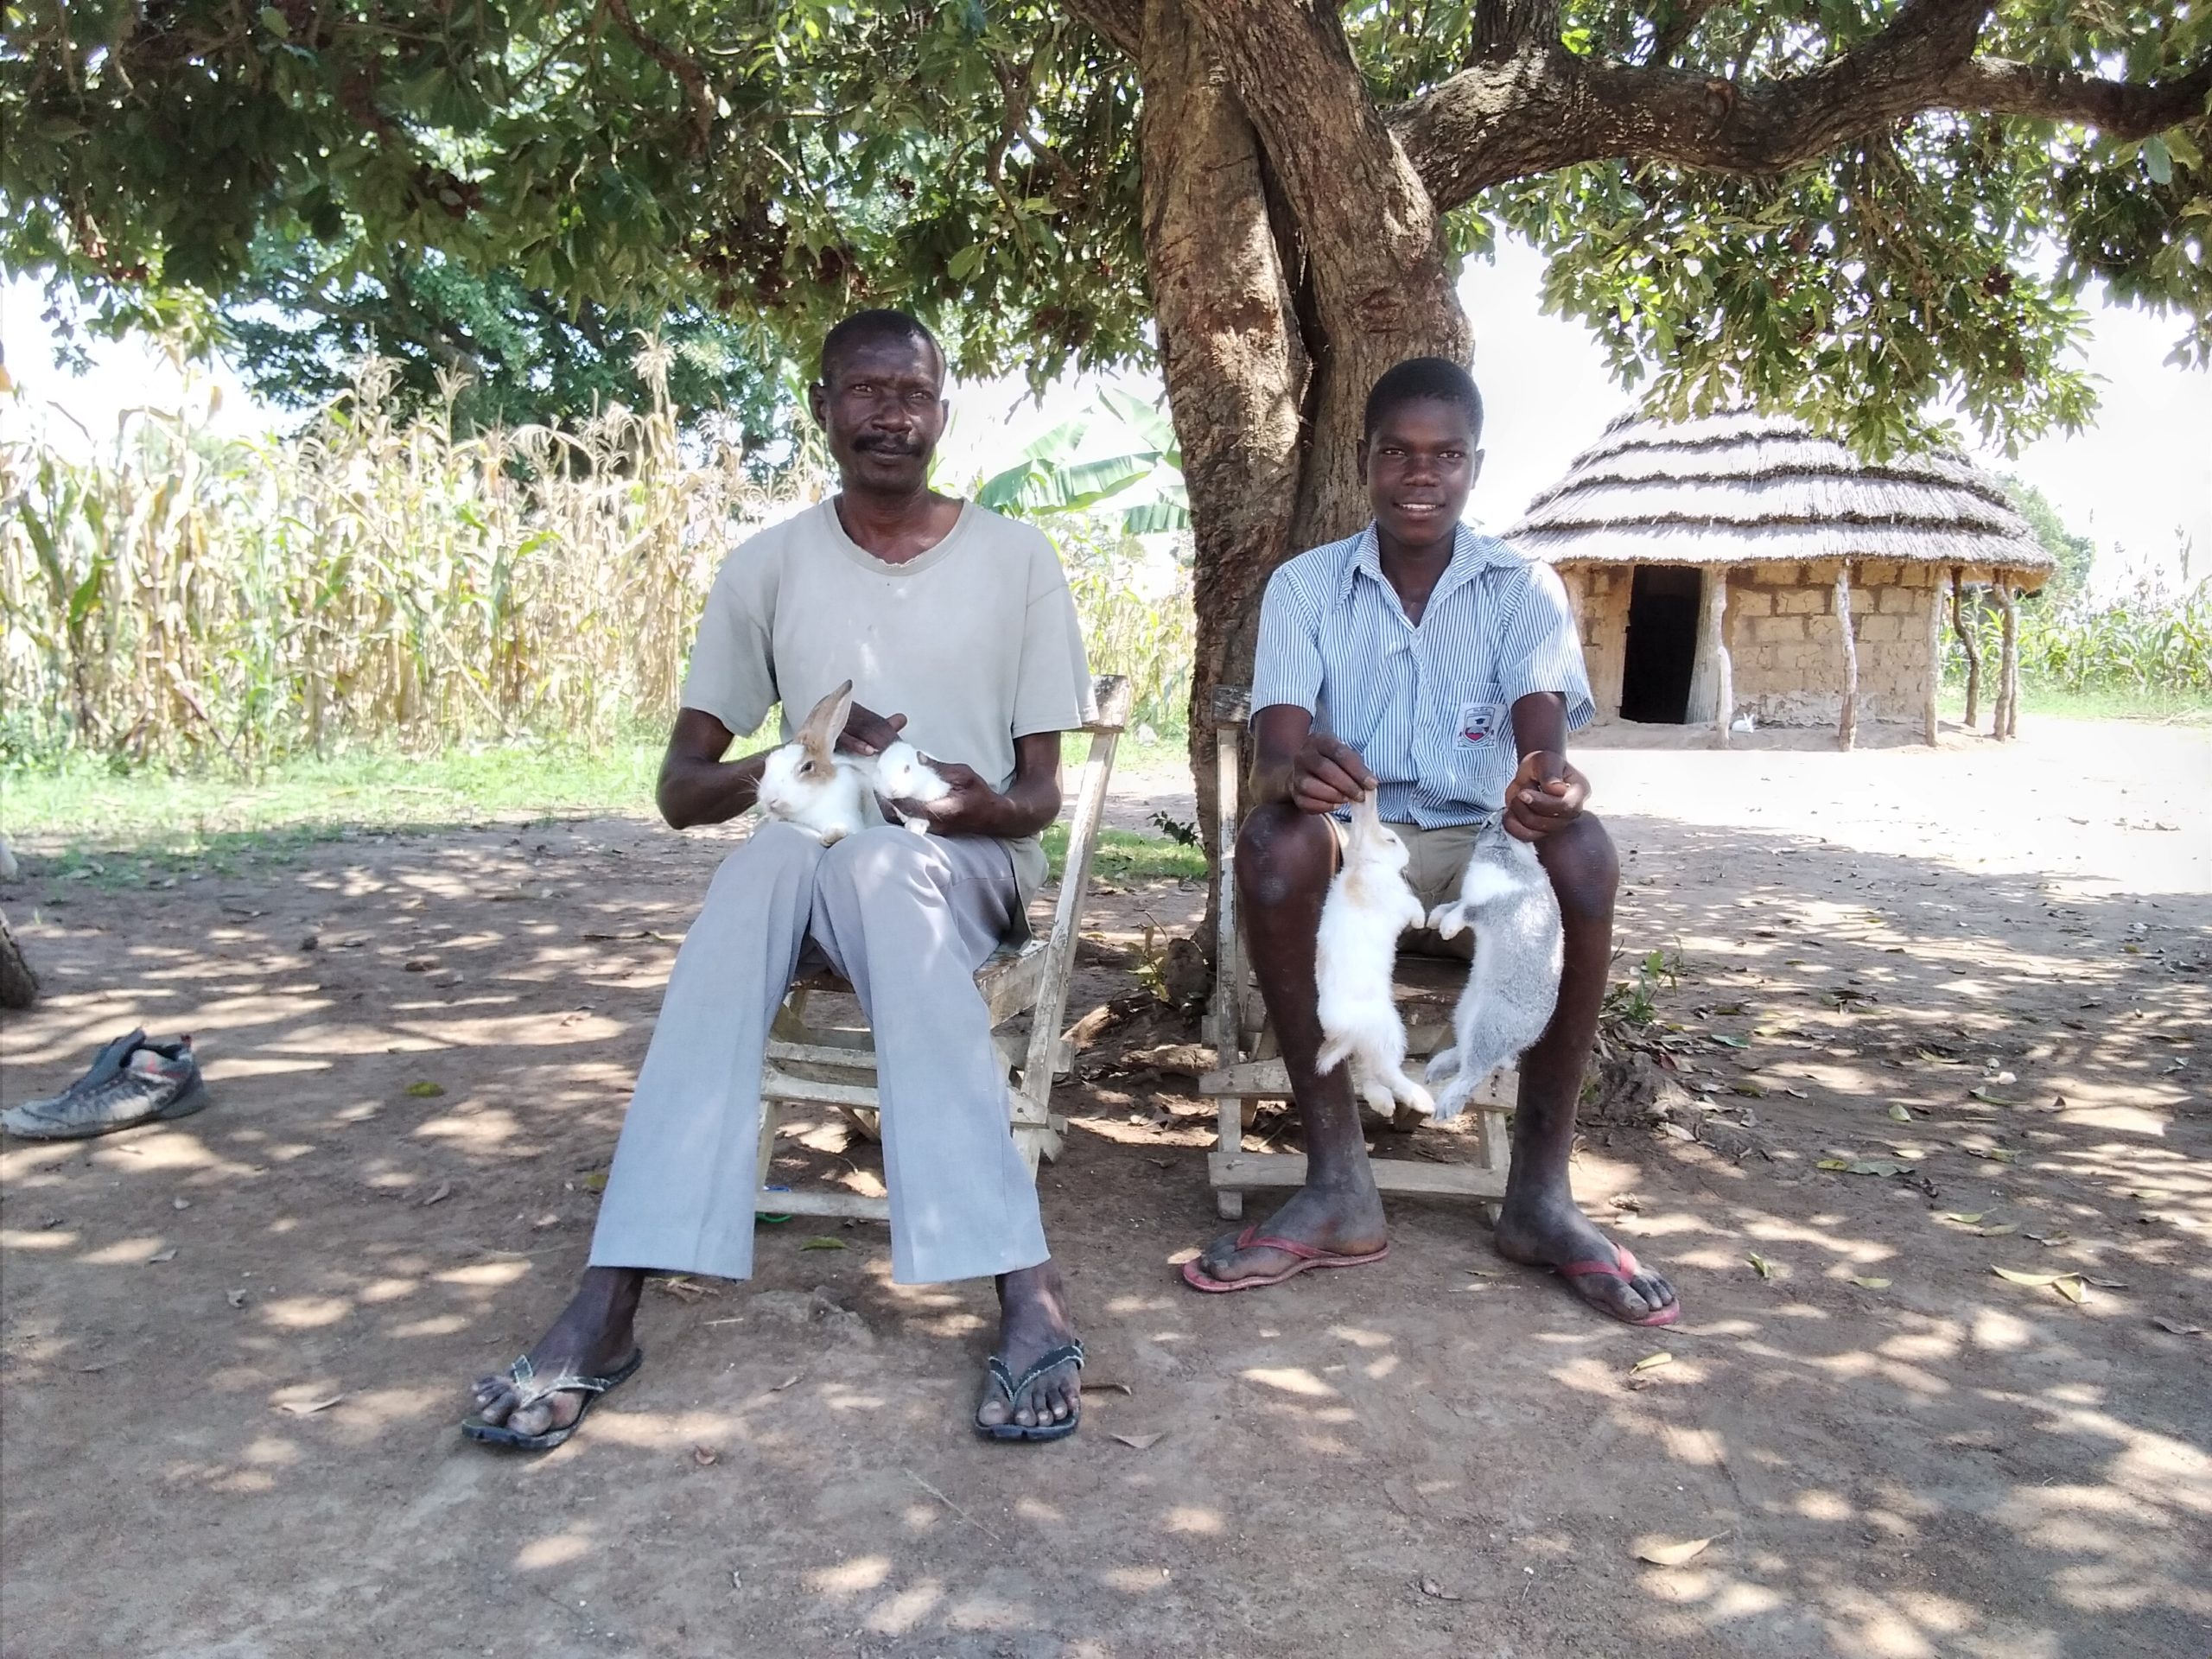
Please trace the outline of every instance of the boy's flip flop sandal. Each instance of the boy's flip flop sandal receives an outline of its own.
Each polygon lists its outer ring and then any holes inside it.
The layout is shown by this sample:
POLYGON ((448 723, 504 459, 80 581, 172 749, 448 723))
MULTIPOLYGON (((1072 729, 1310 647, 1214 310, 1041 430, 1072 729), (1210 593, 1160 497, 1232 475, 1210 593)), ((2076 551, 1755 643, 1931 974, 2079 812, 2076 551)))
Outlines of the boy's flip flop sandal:
POLYGON ((1217 1280, 1205 1272, 1196 1257, 1182 1265, 1182 1276, 1192 1288, 1209 1294, 1227 1294, 1274 1286, 1313 1268, 1356 1267, 1380 1261, 1390 1252, 1389 1243, 1372 1252, 1349 1254, 1330 1251, 1292 1239, 1258 1236, 1257 1223, 1240 1232, 1234 1248, 1238 1251, 1260 1249, 1279 1251, 1294 1257, 1292 1265, 1275 1274, 1234 1280, 1217 1280))
MULTIPOLYGON (((1641 1268, 1632 1252, 1624 1246, 1615 1245, 1616 1261, 1611 1263, 1592 1261, 1567 1263, 1552 1269, 1559 1275, 1571 1279, 1595 1276, 1612 1278, 1626 1286, 1641 1268)), ((1586 1299, 1586 1305, 1622 1323, 1640 1327, 1662 1327, 1675 1324, 1681 1314, 1679 1300, 1638 1319, 1626 1319, 1586 1299)))
POLYGON ((569 1424, 536 1434, 523 1434, 502 1424, 492 1424, 473 1414, 461 1425, 467 1438, 488 1445, 524 1451, 549 1451, 562 1445, 576 1432, 599 1399, 632 1376, 642 1364, 643 1353, 641 1346, 618 1370, 605 1376, 587 1376, 567 1370, 550 1377, 539 1378, 526 1355, 517 1359, 508 1370, 521 1395, 514 1409, 518 1412, 561 1392, 576 1392, 584 1396, 576 1418, 569 1424))
MULTIPOLYGON (((1084 1365, 1085 1353, 1081 1342, 1072 1342, 1048 1351, 1017 1378, 1001 1357, 993 1354, 986 1364, 992 1389, 1011 1405, 1035 1380, 1057 1367, 1071 1362, 1079 1373, 1084 1365)), ((1026 1426, 1010 1421, 1001 1424, 986 1424, 978 1417, 974 1425, 978 1434, 999 1440, 1049 1441, 1066 1438, 1075 1433, 1082 1417, 1079 1406, 1065 1421, 1026 1426)))

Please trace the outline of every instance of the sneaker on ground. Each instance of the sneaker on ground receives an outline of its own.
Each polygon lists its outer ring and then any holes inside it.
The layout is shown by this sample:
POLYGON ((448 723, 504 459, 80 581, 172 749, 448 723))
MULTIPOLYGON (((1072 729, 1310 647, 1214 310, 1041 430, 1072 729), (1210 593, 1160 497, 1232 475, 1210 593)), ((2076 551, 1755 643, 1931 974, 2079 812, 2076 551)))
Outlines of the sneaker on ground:
POLYGON ((22 1139, 69 1140, 90 1138, 149 1122, 173 1120, 195 1113, 207 1103, 207 1093, 188 1035, 170 1040, 148 1039, 142 1029, 112 1041, 100 1051, 89 1071, 60 1096, 32 1101, 0 1114, 0 1129, 22 1139))

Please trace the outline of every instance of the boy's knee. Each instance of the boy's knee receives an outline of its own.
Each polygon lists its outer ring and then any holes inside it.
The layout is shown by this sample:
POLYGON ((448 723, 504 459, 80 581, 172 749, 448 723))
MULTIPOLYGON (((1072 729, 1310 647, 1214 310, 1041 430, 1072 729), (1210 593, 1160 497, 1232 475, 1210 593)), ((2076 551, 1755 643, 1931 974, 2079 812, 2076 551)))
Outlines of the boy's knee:
POLYGON ((1540 856, 1557 895, 1565 922, 1602 924, 1611 921, 1619 879, 1619 861, 1614 843, 1599 817, 1586 813, 1573 823, 1547 837, 1540 848, 1540 856))
POLYGON ((1333 869, 1333 836, 1322 818, 1283 803, 1270 803, 1255 809, 1245 818, 1237 838, 1237 886, 1249 903, 1274 906, 1327 885, 1333 869))

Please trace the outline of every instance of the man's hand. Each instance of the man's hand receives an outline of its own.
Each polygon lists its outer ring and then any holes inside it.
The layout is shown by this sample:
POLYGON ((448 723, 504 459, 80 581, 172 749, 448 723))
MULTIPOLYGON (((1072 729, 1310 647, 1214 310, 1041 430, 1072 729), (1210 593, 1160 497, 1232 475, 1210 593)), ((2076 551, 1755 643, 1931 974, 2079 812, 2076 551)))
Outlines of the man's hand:
POLYGON ((926 822, 936 833, 950 836, 1004 836, 1011 812, 1009 803, 972 768, 956 762, 929 760, 931 766, 951 786, 950 794, 933 801, 896 800, 891 804, 903 817, 926 822))
POLYGON ((1338 807, 1352 804, 1376 786, 1376 781, 1357 751, 1332 736, 1311 732, 1293 758, 1291 801, 1299 810, 1315 815, 1329 813, 1338 807))
POLYGON ((902 713, 882 717, 856 703, 850 708, 848 721, 836 747, 840 753, 863 756, 875 756, 896 740, 907 721, 902 713))
POLYGON ((1523 756, 1505 796, 1503 826, 1515 837, 1533 842, 1573 822, 1581 814, 1589 794, 1589 781, 1558 752, 1537 749, 1523 756))

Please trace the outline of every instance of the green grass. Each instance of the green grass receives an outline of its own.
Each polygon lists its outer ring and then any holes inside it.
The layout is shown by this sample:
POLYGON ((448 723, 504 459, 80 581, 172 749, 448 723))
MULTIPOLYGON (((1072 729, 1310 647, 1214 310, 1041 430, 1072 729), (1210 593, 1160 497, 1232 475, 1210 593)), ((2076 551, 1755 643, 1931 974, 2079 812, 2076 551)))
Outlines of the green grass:
MULTIPOLYGON (((245 862, 287 857, 302 847, 363 830, 426 833, 493 820, 650 813, 663 744, 640 734, 602 747, 524 743, 460 748, 422 757, 369 751, 282 763, 254 779, 147 769, 121 773, 88 757, 73 757, 56 768, 0 775, 0 826, 26 855, 52 861, 52 873, 129 886, 191 870, 227 874, 245 862)), ((1170 839, 1104 830, 1096 870, 1108 880, 1205 879, 1203 852, 1170 839)), ((1183 758, 1179 742, 1121 751, 1172 764, 1183 758)), ((1066 828, 1058 824, 1044 837, 1056 872, 1065 854, 1066 828)), ((1071 783, 1084 747, 1071 738, 1071 783)))
POLYGON ((256 779, 154 770, 119 772, 88 757, 74 756, 54 769, 16 772, 0 779, 0 830, 43 852, 97 848, 181 855, 215 842, 263 836, 276 842, 323 838, 347 829, 471 823, 491 818, 650 811, 662 745, 633 738, 600 747, 531 744, 457 748, 421 758, 372 750, 282 763, 256 779))
MULTIPOLYGON (((2212 722, 2212 702, 2200 696, 2157 696, 2133 690, 2109 690, 2075 691, 2044 686, 2024 680, 2021 690, 2023 715, 2031 718, 2039 715, 2085 720, 2138 720, 2164 722, 2212 722)), ((1956 721, 1963 715, 1963 683, 1947 683, 1942 692, 1942 712, 1945 718, 1956 721)), ((1980 728, 1987 730, 1993 698, 1986 684, 1977 719, 1980 728)))

